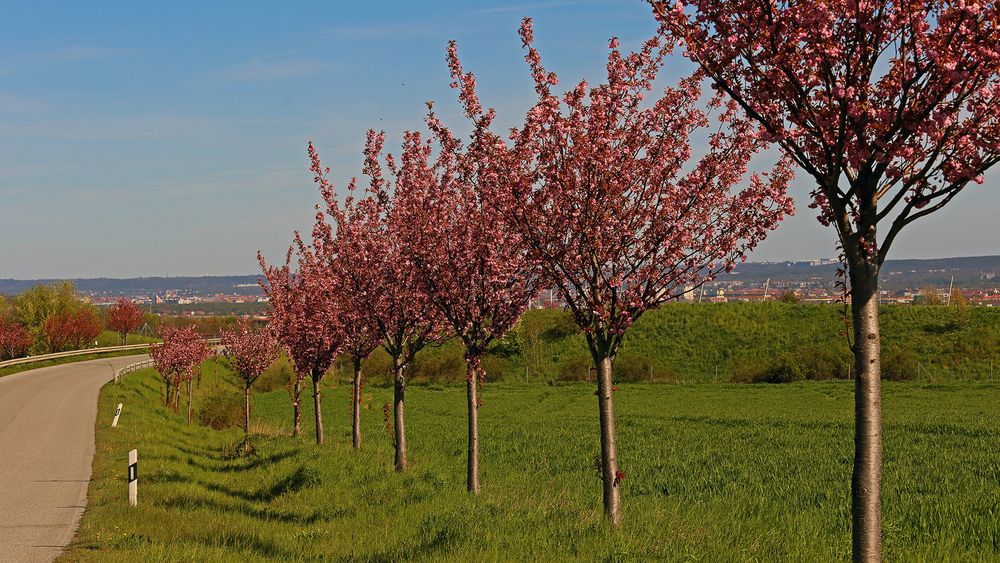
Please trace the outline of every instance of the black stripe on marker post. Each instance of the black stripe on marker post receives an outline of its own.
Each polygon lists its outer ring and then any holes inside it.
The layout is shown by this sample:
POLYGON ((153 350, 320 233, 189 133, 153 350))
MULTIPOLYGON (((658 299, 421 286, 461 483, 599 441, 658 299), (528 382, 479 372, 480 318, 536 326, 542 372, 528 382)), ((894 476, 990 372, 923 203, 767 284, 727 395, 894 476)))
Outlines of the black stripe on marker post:
POLYGON ((133 463, 128 466, 128 481, 129 483, 133 482, 137 480, 137 463, 133 463))

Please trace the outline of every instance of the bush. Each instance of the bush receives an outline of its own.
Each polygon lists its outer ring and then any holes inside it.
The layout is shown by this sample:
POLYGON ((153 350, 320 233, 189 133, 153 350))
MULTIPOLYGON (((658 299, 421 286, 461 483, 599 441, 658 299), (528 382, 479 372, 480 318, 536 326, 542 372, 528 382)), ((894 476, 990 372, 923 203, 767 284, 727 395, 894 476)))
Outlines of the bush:
POLYGON ((244 418, 245 398, 242 393, 235 390, 216 387, 207 393, 198 406, 196 418, 199 424, 218 430, 233 427, 243 426, 244 418))
POLYGON ((558 310, 547 314, 549 323, 545 330, 541 334, 541 338, 546 341, 552 342, 560 340, 579 333, 580 329, 576 323, 571 312, 567 310, 558 310))
MULTIPOLYGON (((485 355, 482 362, 485 373, 485 378, 487 382, 493 382, 502 381, 509 373, 513 372, 514 366, 509 358, 501 356, 485 355)), ((523 377, 523 370, 519 373, 514 373, 516 382, 521 380, 517 376, 519 375, 523 377)))
POLYGON ((456 383, 465 380, 466 370, 465 360, 459 351, 442 350, 443 353, 418 355, 408 368, 409 373, 407 377, 410 382, 448 383, 456 383))
POLYGON ((650 373, 651 365, 649 359, 645 357, 624 356, 620 356, 615 363, 613 372, 615 381, 628 383, 647 382, 650 380, 650 373))
POLYGON ((588 381, 592 380, 591 373, 593 366, 593 362, 591 358, 582 356, 573 356, 560 363, 559 381, 588 381))
POLYGON ((779 383, 787 383, 806 379, 806 371, 805 367, 795 354, 786 353, 778 356, 752 379, 756 382, 779 383))
POLYGON ((847 379, 848 375, 848 368, 853 362, 853 357, 845 345, 841 348, 836 348, 813 346, 805 346, 795 349, 795 360, 800 364, 806 379, 814 380, 847 379))
POLYGON ((283 355, 272 364, 255 382, 253 386, 253 390, 258 392, 265 393, 281 389, 285 389, 293 380, 295 376, 292 363, 287 356, 283 355))
POLYGON ((377 384, 382 383, 388 386, 392 386, 392 364, 391 357, 381 347, 377 347, 362 364, 362 374, 366 384, 377 384))
POLYGON ((896 381, 911 381, 916 379, 918 374, 918 361, 914 353, 908 350, 893 350, 883 354, 881 361, 881 377, 883 380, 896 381))

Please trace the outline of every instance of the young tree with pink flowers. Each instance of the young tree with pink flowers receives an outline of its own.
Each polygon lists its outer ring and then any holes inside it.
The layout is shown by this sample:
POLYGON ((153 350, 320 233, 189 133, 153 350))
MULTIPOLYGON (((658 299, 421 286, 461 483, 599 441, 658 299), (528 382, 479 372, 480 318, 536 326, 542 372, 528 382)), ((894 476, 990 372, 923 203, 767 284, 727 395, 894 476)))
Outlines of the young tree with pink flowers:
POLYGON ((295 367, 296 377, 293 394, 294 424, 293 435, 300 432, 299 384, 307 376, 312 380, 317 445, 324 442, 321 402, 320 381, 332 365, 342 345, 336 300, 331 280, 319 266, 315 252, 305 244, 300 235, 296 231, 294 247, 289 248, 285 263, 282 267, 268 266, 262 255, 258 254, 260 265, 268 283, 262 286, 270 299, 271 315, 270 326, 278 342, 285 347, 295 367), (298 268, 294 273, 291 269, 291 258, 293 251, 297 252, 298 268))
POLYGON ((715 88, 737 103, 815 183, 812 198, 822 224, 835 227, 849 276, 855 362, 855 454, 852 481, 852 547, 855 561, 878 561, 881 557, 880 505, 882 449, 878 273, 894 241, 905 227, 942 208, 971 183, 982 184, 985 172, 1000 161, 1000 9, 996 2, 957 2, 933 0, 923 2, 827 1, 699 0, 687 6, 681 2, 652 2, 665 35, 679 43, 715 88))
POLYGON ((375 323, 374 311, 366 307, 366 300, 358 299, 353 292, 354 285, 351 280, 367 273, 356 270, 364 264, 350 259, 352 255, 349 250, 341 254, 337 247, 348 244, 362 234, 355 229, 364 226, 365 214, 357 205, 352 193, 341 205, 334 194, 334 187, 327 177, 329 170, 323 167, 314 146, 310 143, 308 148, 314 180, 319 187, 327 204, 327 211, 333 220, 332 225, 323 213, 317 213, 313 231, 313 249, 318 260, 316 267, 324 269, 335 294, 335 313, 339 319, 338 324, 342 341, 342 351, 350 355, 352 366, 352 449, 359 449, 362 441, 361 426, 361 407, 364 383, 362 363, 382 341, 375 323))
MULTIPOLYGON (((603 486, 605 514, 615 527, 621 522, 620 485, 625 476, 618 463, 613 401, 613 364, 627 330, 643 312, 682 295, 686 286, 697 285, 742 260, 793 207, 785 192, 791 173, 785 160, 767 174, 751 174, 743 189, 733 190, 746 179, 749 161, 764 145, 760 131, 736 116, 736 107, 713 100, 707 105, 720 111, 713 121, 699 106, 701 93, 697 78, 686 79, 652 99, 653 83, 667 53, 656 37, 646 42, 638 53, 621 53, 617 39, 611 40, 606 83, 592 87, 582 81, 560 98, 550 91, 558 77, 544 68, 534 47, 531 19, 524 19, 520 32, 538 97, 523 126, 512 133, 513 148, 503 149, 498 139, 489 144, 508 154, 502 162, 512 173, 495 175, 503 187, 497 200, 507 225, 521 236, 550 283, 557 287, 584 333, 597 371, 597 392, 600 420, 600 470, 603 486), (703 157, 692 160, 691 136, 712 126, 703 157)), ((449 63, 467 113, 475 120, 487 119, 476 96, 474 76, 464 73, 453 50, 449 63)))
MULTIPOLYGON (((281 326, 291 324, 294 318, 293 307, 302 300, 297 295, 304 291, 298 276, 291 270, 291 257, 294 249, 290 247, 286 256, 285 265, 279 266, 268 266, 261 253, 258 251, 258 260, 265 278, 259 282, 261 287, 268 299, 270 317, 268 326, 283 350, 291 355, 287 341, 290 337, 291 329, 281 326)), ((288 390, 292 400, 293 414, 293 425, 292 436, 298 436, 301 432, 301 384, 308 374, 295 368, 292 381, 288 382, 288 390)))
POLYGON ((467 368, 468 446, 467 457, 467 489, 474 494, 479 492, 479 388, 485 378, 481 359, 491 343, 504 336, 517 321, 538 289, 539 276, 527 258, 527 248, 517 230, 505 228, 494 201, 497 175, 515 172, 503 166, 505 151, 497 151, 486 131, 492 119, 492 111, 480 119, 469 143, 465 146, 442 124, 429 104, 427 122, 436 140, 437 155, 432 163, 432 145, 415 133, 408 133, 404 144, 396 196, 398 219, 406 251, 415 268, 417 283, 463 343, 467 368))
POLYGON ((395 467, 398 472, 407 468, 407 448, 405 426, 405 369, 420 349, 440 336, 441 325, 438 313, 417 282, 415 269, 406 252, 403 238, 406 232, 402 227, 398 211, 399 193, 390 194, 392 187, 398 192, 401 185, 407 181, 394 157, 390 155, 385 158, 386 167, 395 179, 395 186, 389 185, 382 173, 382 154, 384 134, 369 130, 367 138, 364 171, 369 181, 366 197, 355 200, 356 181, 352 180, 348 189, 352 195, 346 212, 342 209, 326 176, 330 170, 322 166, 314 148, 310 146, 315 178, 326 204, 326 211, 336 222, 336 254, 340 264, 349 264, 340 280, 340 295, 352 301, 349 308, 370 317, 378 340, 391 358, 394 384, 393 415, 395 467))
POLYGON ((12 320, 7 320, 0 317, 0 360, 7 360, 17 358, 26 354, 32 343, 30 334, 24 326, 12 320))
POLYGON ((250 409, 250 395, 252 385, 265 370, 277 359, 278 353, 277 344, 273 334, 269 330, 263 329, 254 329, 247 318, 243 318, 237 327, 230 331, 223 331, 221 337, 224 353, 230 360, 234 369, 245 386, 245 416, 244 427, 245 439, 249 439, 250 409))
POLYGON ((201 365, 211 354, 203 339, 194 326, 179 328, 166 326, 161 331, 162 344, 151 345, 150 354, 156 368, 164 379, 166 384, 166 404, 170 406, 172 389, 173 408, 175 413, 179 410, 179 396, 182 382, 186 383, 188 397, 187 420, 190 425, 192 418, 192 406, 193 402, 192 381, 197 374, 201 365))
POLYGON ((119 334, 122 346, 126 345, 128 333, 138 328, 142 323, 144 315, 143 311, 133 300, 123 297, 108 309, 106 323, 108 328, 119 334))
POLYGON ((97 315, 91 307, 87 306, 74 311, 57 313, 53 314, 46 318, 43 327, 46 340, 51 351, 58 352, 68 349, 81 349, 96 339, 102 331, 102 325, 97 315))

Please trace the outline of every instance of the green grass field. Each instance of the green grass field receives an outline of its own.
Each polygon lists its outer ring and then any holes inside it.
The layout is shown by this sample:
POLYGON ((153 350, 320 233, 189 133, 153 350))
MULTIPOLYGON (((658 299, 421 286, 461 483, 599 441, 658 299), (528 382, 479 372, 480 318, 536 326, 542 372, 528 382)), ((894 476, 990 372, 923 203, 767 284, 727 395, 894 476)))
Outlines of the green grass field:
MULTIPOLYGON (((327 445, 313 445, 311 400, 303 410, 303 437, 289 438, 291 411, 288 394, 281 390, 255 396, 256 457, 235 457, 230 454, 243 435, 236 429, 218 431, 186 422, 160 405, 162 388, 157 373, 146 369, 102 390, 97 428, 97 451, 87 510, 72 548, 61 559, 71 561, 429 560, 703 560, 707 561, 846 560, 850 558, 849 489, 852 449, 852 388, 849 382, 808 382, 784 385, 623 385, 616 394, 625 517, 621 531, 611 532, 602 519, 599 481, 592 465, 598 450, 596 402, 591 384, 487 384, 481 416, 483 494, 476 499, 464 491, 465 421, 464 388, 412 385, 407 396, 411 470, 395 474, 381 407, 392 391, 374 386, 367 388, 363 449, 350 451, 349 388, 328 383, 324 398, 327 445), (129 449, 139 449, 139 507, 127 507, 125 461, 129 449), (119 429, 109 427, 116 403, 125 403, 119 429)), ((884 541, 887 561, 1000 560, 1000 384, 968 383, 885 383, 884 541)), ((230 376, 212 361, 196 400, 234 384, 230 376)))

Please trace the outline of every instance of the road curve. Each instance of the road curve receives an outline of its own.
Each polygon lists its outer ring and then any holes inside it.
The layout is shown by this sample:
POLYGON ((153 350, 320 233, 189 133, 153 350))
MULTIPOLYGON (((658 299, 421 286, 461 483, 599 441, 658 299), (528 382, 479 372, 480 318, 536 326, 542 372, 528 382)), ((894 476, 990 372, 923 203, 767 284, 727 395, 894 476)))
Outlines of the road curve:
POLYGON ((0 561, 34 562, 54 560, 71 541, 84 509, 95 447, 94 427, 100 387, 114 377, 114 370, 147 357, 140 355, 87 361, 43 368, 0 377, 0 561))

